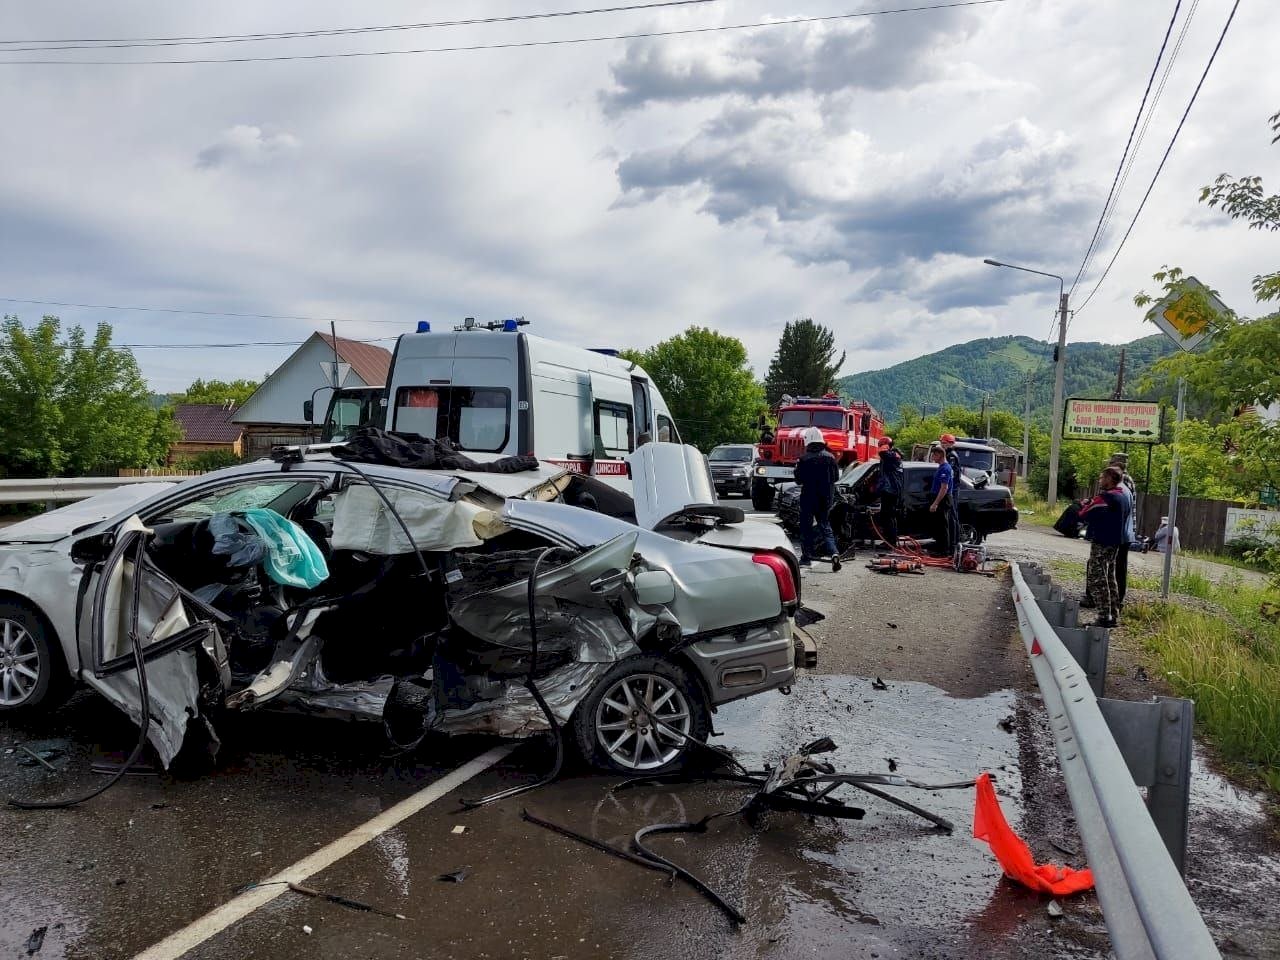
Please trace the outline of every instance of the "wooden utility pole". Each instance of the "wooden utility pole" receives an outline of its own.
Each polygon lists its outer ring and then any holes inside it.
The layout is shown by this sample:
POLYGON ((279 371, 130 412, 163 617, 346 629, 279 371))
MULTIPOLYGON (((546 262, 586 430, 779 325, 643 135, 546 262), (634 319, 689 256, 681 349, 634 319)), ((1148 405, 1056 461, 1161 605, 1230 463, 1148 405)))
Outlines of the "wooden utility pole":
POLYGON ((1126 352, 1123 346, 1120 353, 1119 366, 1116 386, 1113 395, 1112 400, 1120 400, 1123 396, 1126 367, 1126 352))
POLYGON ((1027 478, 1029 451, 1029 430, 1031 410, 1031 394, 1032 378, 1030 374, 1026 379, 1025 386, 1024 424, 1022 450, 1021 478, 1024 482, 1027 478))

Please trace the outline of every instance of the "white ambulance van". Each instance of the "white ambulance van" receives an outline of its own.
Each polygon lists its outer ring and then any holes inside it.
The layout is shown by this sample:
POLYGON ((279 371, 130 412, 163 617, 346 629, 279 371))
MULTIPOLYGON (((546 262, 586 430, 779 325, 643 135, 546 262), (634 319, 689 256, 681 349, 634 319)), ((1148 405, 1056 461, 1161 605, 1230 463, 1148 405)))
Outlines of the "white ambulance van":
POLYGON ((644 440, 681 443, 678 431, 663 397, 642 368, 609 352, 566 345, 523 332, 515 320, 499 326, 468 324, 449 332, 433 332, 425 321, 415 333, 401 335, 394 352, 385 399, 385 429, 453 440, 465 451, 510 455, 529 454, 572 470, 604 477, 626 477, 626 457, 644 440))

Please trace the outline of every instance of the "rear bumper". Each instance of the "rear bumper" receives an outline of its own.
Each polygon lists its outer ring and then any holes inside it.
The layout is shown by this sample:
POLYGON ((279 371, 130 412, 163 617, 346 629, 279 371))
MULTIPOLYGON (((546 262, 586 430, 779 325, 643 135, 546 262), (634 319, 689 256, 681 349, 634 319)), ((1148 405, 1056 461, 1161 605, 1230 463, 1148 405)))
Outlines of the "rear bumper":
POLYGON ((693 643, 684 652, 699 674, 708 693, 710 704, 715 706, 783 686, 789 686, 795 681, 796 655, 790 617, 784 615, 772 623, 756 625, 735 633, 731 631, 693 643))

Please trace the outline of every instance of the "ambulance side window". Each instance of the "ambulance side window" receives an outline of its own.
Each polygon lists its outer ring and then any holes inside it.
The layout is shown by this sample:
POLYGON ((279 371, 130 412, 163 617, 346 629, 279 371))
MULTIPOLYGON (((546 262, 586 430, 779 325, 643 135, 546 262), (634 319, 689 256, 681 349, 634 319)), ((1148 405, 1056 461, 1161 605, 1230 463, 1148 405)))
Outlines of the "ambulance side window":
POLYGON ((680 443, 680 437, 672 420, 660 412, 657 416, 657 440, 661 442, 680 443))
POLYGON ((624 457, 634 448, 632 409, 628 405, 607 401, 596 401, 594 405, 595 455, 599 458, 611 458, 615 459, 624 457))

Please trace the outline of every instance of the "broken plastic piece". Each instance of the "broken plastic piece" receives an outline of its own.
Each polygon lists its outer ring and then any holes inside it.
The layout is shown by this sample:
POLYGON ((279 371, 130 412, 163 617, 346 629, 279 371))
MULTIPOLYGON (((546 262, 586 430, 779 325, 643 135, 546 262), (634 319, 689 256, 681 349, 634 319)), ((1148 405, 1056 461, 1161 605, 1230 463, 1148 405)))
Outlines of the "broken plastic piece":
POLYGON ((451 833, 456 835, 460 835, 466 833, 469 828, 465 825, 460 824, 453 827, 451 833))
POLYGON ((1037 865, 1028 846, 1009 826, 1000 807, 989 773, 982 773, 977 780, 973 833, 974 837, 987 843, 1007 876, 1033 890, 1058 896, 1064 896, 1089 890, 1094 886, 1093 874, 1087 869, 1081 870, 1049 864, 1037 865))
POLYGON ((467 877, 469 873, 468 869, 464 867, 449 873, 439 875, 436 879, 441 882, 458 883, 462 883, 467 877))

